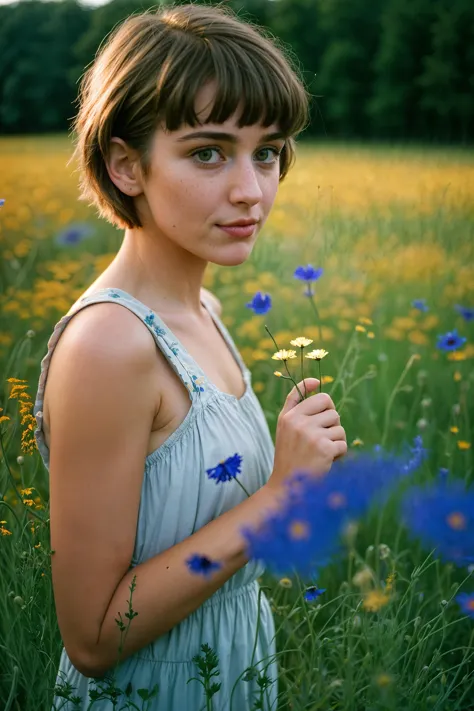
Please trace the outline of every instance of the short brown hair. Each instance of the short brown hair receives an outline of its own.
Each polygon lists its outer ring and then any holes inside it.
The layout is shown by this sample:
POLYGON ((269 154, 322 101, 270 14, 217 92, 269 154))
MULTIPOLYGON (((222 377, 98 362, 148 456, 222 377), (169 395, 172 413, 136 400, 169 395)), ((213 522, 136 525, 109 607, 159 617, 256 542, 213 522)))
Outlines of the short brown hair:
POLYGON ((238 125, 242 127, 260 123, 266 128, 275 122, 287 137, 280 161, 280 181, 284 178, 294 160, 295 136, 307 126, 309 98, 296 64, 278 40, 261 28, 241 20, 227 7, 188 4, 171 6, 130 16, 111 33, 82 78, 78 99, 79 109, 72 126, 77 138, 73 158, 77 159, 80 178, 81 199, 95 205, 100 215, 119 227, 142 227, 133 198, 122 193, 109 178, 105 162, 112 136, 120 137, 139 154, 144 176, 149 175, 149 147, 156 128, 162 123, 169 130, 176 130, 184 124, 194 126, 199 123, 195 111, 195 96, 206 82, 215 81, 218 89, 207 123, 222 123, 232 116, 242 102, 243 108, 238 125))

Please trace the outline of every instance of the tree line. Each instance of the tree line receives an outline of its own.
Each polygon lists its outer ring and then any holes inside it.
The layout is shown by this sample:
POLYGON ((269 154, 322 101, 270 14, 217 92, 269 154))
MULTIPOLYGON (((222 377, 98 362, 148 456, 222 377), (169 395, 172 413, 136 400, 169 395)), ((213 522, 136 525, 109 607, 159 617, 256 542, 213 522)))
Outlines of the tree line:
MULTIPOLYGON (((312 96, 311 123, 306 134, 333 139, 392 140, 469 144, 474 139, 474 1, 464 0, 228 0, 228 4, 241 16, 264 26, 284 42, 297 59, 307 86, 312 96)), ((67 131, 75 111, 79 79, 105 37, 115 25, 129 15, 150 8, 146 0, 113 0, 105 5, 93 8, 81 6, 74 0, 55 2, 24 0, 16 4, 0 6, 0 134, 46 133, 67 131)))

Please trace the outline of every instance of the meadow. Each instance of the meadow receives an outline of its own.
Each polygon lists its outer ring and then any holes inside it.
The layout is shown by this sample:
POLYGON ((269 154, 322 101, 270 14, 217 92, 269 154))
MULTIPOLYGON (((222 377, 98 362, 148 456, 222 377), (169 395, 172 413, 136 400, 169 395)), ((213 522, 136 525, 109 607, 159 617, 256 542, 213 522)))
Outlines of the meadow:
MULTIPOLYGON (((281 186, 277 201, 249 262, 237 268, 208 267, 205 284, 223 303, 223 318, 252 374, 252 381, 272 432, 291 382, 280 375, 322 377, 322 388, 332 396, 347 434, 349 463, 381 451, 402 456, 424 453, 380 505, 369 506, 344 529, 342 551, 320 564, 311 579, 295 571, 266 573, 261 581, 275 614, 280 671, 278 711, 442 711, 474 710, 474 548, 462 548, 474 540, 473 426, 474 416, 474 156, 461 149, 300 143, 296 163, 281 186), (426 524, 424 540, 401 514, 402 495, 416 484, 441 494, 416 511, 426 524), (326 349, 327 355, 318 361, 298 357, 279 362, 271 357, 300 336, 312 341, 307 349, 326 349), (271 309, 261 315, 248 306, 258 292, 271 297, 271 309), (319 270, 313 280, 294 277, 301 265, 319 270), (462 484, 466 488, 449 514, 450 493, 462 484), (445 335, 455 332, 454 345, 449 347, 445 335)), ((77 177, 68 161, 72 148, 66 136, 46 137, 0 138, 0 358, 0 570, 0 707, 6 711, 49 711, 61 647, 52 592, 48 516, 48 477, 34 442, 32 409, 45 346, 55 324, 115 256, 122 233, 96 218, 91 208, 77 200, 77 177)), ((152 708, 144 691, 140 706, 124 706, 124 698, 109 708, 152 708)), ((267 679, 260 675, 262 693, 253 708, 263 708, 267 679)), ((215 703, 208 678, 206 711, 215 703)), ((203 676, 213 668, 201 662, 203 676)))

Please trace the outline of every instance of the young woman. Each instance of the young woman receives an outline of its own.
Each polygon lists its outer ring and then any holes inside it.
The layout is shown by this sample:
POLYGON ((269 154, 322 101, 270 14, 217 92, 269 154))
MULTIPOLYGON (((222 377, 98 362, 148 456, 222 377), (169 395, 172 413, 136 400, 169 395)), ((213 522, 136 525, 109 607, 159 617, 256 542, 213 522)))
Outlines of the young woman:
MULTIPOLYGON (((277 668, 273 620, 268 601, 258 588, 263 566, 247 558, 241 527, 255 524, 280 500, 285 479, 296 469, 327 473, 334 459, 346 453, 345 433, 330 397, 320 393, 301 402, 293 389, 279 416, 275 448, 244 362, 220 319, 220 304, 201 287, 208 262, 230 267, 247 261, 293 158, 294 139, 307 122, 307 94, 294 68, 275 42, 228 11, 208 6, 184 5, 133 16, 115 30, 84 76, 75 128, 82 193, 106 219, 124 230, 123 244, 113 261, 56 325, 43 360, 35 407, 37 444, 50 475, 50 513, 53 587, 63 647, 57 683, 69 682, 82 710, 88 708, 89 694, 117 663, 120 640, 119 617, 126 625, 131 582, 137 576, 131 605, 135 612, 123 644, 115 682, 141 708, 137 689, 160 688, 149 708, 166 711, 198 711, 206 705, 202 684, 187 681, 199 672, 193 659, 207 643, 218 655, 221 688, 213 698, 214 711, 237 711, 252 709, 258 687, 255 677, 238 681, 248 667, 256 662, 272 681, 266 697, 266 709, 277 707, 277 668), (239 479, 250 494, 249 498, 235 481, 217 482, 208 472, 237 453, 242 458, 239 479), (195 553, 220 562, 221 567, 208 577, 192 571, 187 562, 195 553)), ((91 707, 98 711, 113 709, 112 701, 100 700, 91 707)), ((306 379, 307 391, 315 391, 319 381, 306 379)), ((58 708, 79 708, 61 700, 54 699, 58 708)))

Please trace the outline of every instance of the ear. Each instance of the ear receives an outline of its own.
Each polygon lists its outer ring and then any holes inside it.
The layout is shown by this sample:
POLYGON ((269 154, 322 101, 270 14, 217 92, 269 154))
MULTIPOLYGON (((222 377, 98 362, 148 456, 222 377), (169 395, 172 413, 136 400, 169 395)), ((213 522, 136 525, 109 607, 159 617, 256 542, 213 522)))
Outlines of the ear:
POLYGON ((139 155, 137 151, 129 147, 123 139, 116 137, 112 137, 110 141, 109 154, 105 162, 110 179, 120 191, 127 195, 135 197, 143 193, 140 180, 139 159, 139 155))

